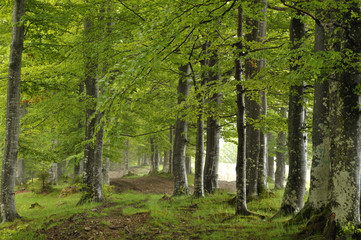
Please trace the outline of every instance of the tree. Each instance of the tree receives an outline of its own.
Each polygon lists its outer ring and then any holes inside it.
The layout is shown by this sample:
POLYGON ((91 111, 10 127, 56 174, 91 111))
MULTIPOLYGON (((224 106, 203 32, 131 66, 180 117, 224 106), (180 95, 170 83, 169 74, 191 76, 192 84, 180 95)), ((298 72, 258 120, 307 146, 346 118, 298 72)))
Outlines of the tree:
MULTIPOLYGON (((304 81, 300 84, 290 86, 289 104, 288 125, 288 141, 289 163, 289 175, 285 190, 281 207, 279 214, 291 214, 299 211, 303 208, 306 183, 306 169, 307 161, 305 155, 305 145, 304 132, 305 118, 303 102, 304 90, 305 92, 304 81)), ((300 18, 302 15, 298 12, 298 16, 291 18, 290 31, 290 39, 292 43, 292 50, 298 50, 301 46, 302 40, 305 36, 305 25, 300 18)), ((291 67, 291 71, 295 71, 299 68, 298 64, 295 64, 291 67)))
MULTIPOLYGON (((282 131, 278 133, 277 138, 276 160, 275 184, 275 189, 281 189, 285 188, 285 178, 286 158, 287 145, 286 136, 286 132, 282 131)), ((281 112, 283 116, 284 119, 287 119, 287 109, 285 108, 281 108, 281 112)))
POLYGON ((243 47, 241 38, 243 37, 243 9, 239 5, 238 10, 237 32, 238 42, 236 46, 237 53, 235 63, 235 79, 237 82, 236 91, 237 89, 237 130, 238 138, 237 153, 236 176, 236 188, 237 190, 235 211, 236 215, 249 215, 249 212, 247 208, 246 195, 246 138, 245 115, 245 90, 242 81, 242 76, 241 53, 243 47))
MULTIPOLYGON (((173 164, 174 186, 174 191, 173 195, 177 196, 180 195, 188 195, 189 193, 188 181, 187 176, 185 163, 188 125, 187 121, 183 119, 185 117, 180 113, 178 113, 175 131, 175 137, 173 151, 173 164)), ((179 68, 180 75, 178 89, 178 104, 182 104, 185 100, 189 94, 191 85, 191 79, 189 78, 190 72, 190 68, 189 63, 180 67, 179 68)))
POLYGON ((3 222, 10 221, 14 221, 15 219, 20 217, 15 206, 15 168, 17 161, 19 138, 19 121, 20 85, 21 75, 22 57, 24 37, 24 24, 21 20, 25 13, 26 0, 15 0, 13 10, 13 20, 12 37, 10 51, 10 57, 8 77, 7 107, 6 118, 6 130, 5 147, 1 179, 1 214, 3 222))
MULTIPOLYGON (((207 135, 206 152, 206 156, 204 170, 204 190, 209 193, 213 193, 218 187, 218 177, 219 155, 220 126, 219 121, 215 115, 215 112, 210 112, 210 115, 207 119, 207 135)), ((218 63, 218 57, 215 52, 211 52, 211 56, 208 60, 207 58, 205 66, 211 69, 205 73, 207 76, 207 83, 211 86, 217 82, 221 80, 221 76, 217 72, 215 69, 218 63)), ((218 109, 221 103, 221 94, 217 92, 210 98, 211 109, 218 109)), ((211 43, 206 43, 206 47, 205 49, 207 52, 208 45, 211 43)))

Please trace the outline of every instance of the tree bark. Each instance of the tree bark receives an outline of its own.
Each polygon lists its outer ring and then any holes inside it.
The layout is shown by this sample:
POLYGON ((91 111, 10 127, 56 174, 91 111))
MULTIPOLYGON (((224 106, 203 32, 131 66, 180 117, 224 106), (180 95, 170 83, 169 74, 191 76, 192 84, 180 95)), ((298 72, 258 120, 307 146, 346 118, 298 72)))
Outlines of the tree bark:
POLYGON ((204 174, 203 166, 204 160, 204 126, 203 115, 202 110, 203 112, 202 106, 204 103, 204 97, 199 94, 198 95, 198 99, 200 111, 199 115, 198 113, 197 124, 196 147, 195 164, 195 169, 194 190, 194 197, 199 198, 204 197, 204 184, 203 180, 204 174))
POLYGON ((168 172, 169 170, 169 151, 164 151, 163 155, 164 157, 163 170, 161 171, 165 172, 168 172))
MULTIPOLYGON (((267 133, 263 132, 263 130, 260 130, 260 151, 258 164, 257 183, 257 194, 264 194, 268 189, 267 174, 267 156, 268 152, 267 137, 267 133)), ((260 13, 264 14, 258 22, 258 26, 257 41, 260 42, 266 40, 266 31, 267 23, 265 17, 267 9, 267 0, 260 0, 260 2, 263 6, 260 13)), ((267 116, 267 95, 266 91, 260 91, 261 100, 260 103, 260 115, 267 116)), ((257 61, 258 71, 260 71, 266 67, 266 61, 262 59, 257 61)))
POLYGON ((16 184, 18 185, 22 185, 26 183, 25 176, 25 160, 23 159, 19 159, 17 160, 16 169, 16 184))
MULTIPOLYGON (((305 88, 303 83, 299 85, 294 85, 290 87, 289 104, 288 129, 288 141, 289 163, 289 171, 288 180, 286 186, 280 211, 281 214, 292 214, 299 211, 303 208, 306 183, 306 171, 307 161, 305 157, 305 146, 304 131, 305 117, 303 104, 304 100, 303 97, 305 88)), ((299 18, 292 18, 290 28, 290 38, 293 46, 292 49, 299 49, 302 39, 305 35, 305 26, 299 18)), ((292 66, 291 71, 297 70, 298 66, 292 66)))
MULTIPOLYGON (((270 152, 270 148, 268 147, 267 162, 267 175, 269 180, 273 182, 275 181, 275 171, 274 162, 274 158, 273 151, 271 155, 270 152)), ((271 146, 270 145, 270 144, 273 140, 274 139, 274 135, 272 133, 268 133, 267 136, 268 146, 271 146)))
MULTIPOLYGON (((218 187, 218 177, 219 155, 220 126, 219 120, 217 119, 216 112, 211 110, 210 115, 207 119, 207 132, 206 155, 204 169, 204 190, 209 193, 213 193, 218 187)), ((210 70, 205 73, 207 76, 208 81, 207 82, 211 84, 221 80, 220 75, 213 68, 217 67, 218 63, 218 57, 216 52, 213 52, 206 65, 211 68, 210 70)), ((221 94, 217 92, 211 98, 210 106, 214 109, 219 109, 221 102, 221 94)))
POLYGON ((243 47, 241 39, 243 36, 243 10, 240 4, 238 8, 237 33, 237 37, 240 39, 236 45, 237 50, 239 51, 236 57, 235 64, 235 79, 237 82, 236 90, 237 92, 237 129, 238 139, 237 152, 236 175, 236 200, 235 215, 249 215, 249 212, 247 208, 246 195, 246 138, 245 115, 245 101, 244 94, 245 90, 242 81, 242 75, 241 52, 243 47))
MULTIPOLYGON (((315 82, 313 115, 312 130, 313 128, 312 136, 313 156, 312 160, 310 184, 309 195, 308 199, 304 207, 301 211, 295 218, 295 220, 299 219, 301 222, 304 219, 310 219, 312 215, 318 214, 324 211, 328 204, 329 191, 330 165, 330 143, 329 106, 329 82, 322 79, 330 73, 324 70, 315 82)), ((327 25, 323 24, 323 25, 316 24, 315 29, 315 46, 314 48, 316 53, 323 51, 332 46, 326 47, 331 37, 326 35, 326 34, 334 31, 330 29, 325 29, 327 25)), ((319 17, 324 18, 325 16, 322 17, 320 13, 319 17)))
MULTIPOLYGON (((260 117, 260 106, 257 101, 248 94, 245 97, 245 103, 247 119, 250 123, 247 128, 246 135, 247 140, 246 143, 247 170, 247 196, 252 196, 257 195, 258 167, 258 164, 260 156, 260 130, 255 128, 251 121, 258 120, 260 117)), ((246 24, 252 29, 249 33, 245 35, 245 40, 248 42, 257 41, 258 39, 259 22, 256 19, 246 18, 246 24)), ((249 59, 249 58, 245 60, 245 77, 246 81, 253 78, 258 72, 257 60, 253 59, 249 59)), ((261 0, 254 0, 253 3, 258 4, 261 0)))
POLYGON ((10 221, 14 221, 15 219, 20 217, 15 206, 15 169, 17 160, 19 140, 19 122, 20 116, 19 112, 21 71, 24 36, 24 26, 20 19, 25 15, 25 10, 26 0, 15 0, 14 3, 12 19, 13 26, 12 31, 12 37, 10 49, 8 80, 7 100, 6 119, 6 130, 4 156, 2 165, 1 186, 1 210, 2 222, 10 221))
POLYGON ((110 180, 109 176, 110 168, 110 158, 108 157, 106 157, 104 161, 102 173, 103 175, 103 183, 109 185, 110 185, 110 180))
POLYGON ((103 190, 103 177, 102 173, 103 167, 103 161, 102 157, 103 153, 103 143, 104 129, 104 125, 105 124, 101 123, 102 113, 98 113, 97 116, 97 124, 101 126, 96 134, 96 142, 94 154, 95 154, 94 158, 94 169, 93 174, 94 172, 93 185, 93 193, 94 191, 93 200, 95 202, 102 202, 104 201, 103 190))
POLYGON ((191 158, 192 157, 188 156, 186 158, 186 170, 187 174, 192 174, 191 162, 191 158))
POLYGON ((56 185, 58 182, 58 163, 53 163, 49 169, 49 174, 48 183, 52 185, 56 185))
MULTIPOLYGON (((276 162, 275 183, 275 189, 281 189, 285 188, 285 176, 286 156, 287 146, 286 137, 286 133, 282 131, 278 133, 277 138, 276 162)), ((286 120, 287 116, 287 112, 286 108, 281 108, 281 113, 286 120)))
POLYGON ((174 167, 173 160, 173 141, 174 135, 173 137, 174 128, 173 130, 174 126, 172 124, 170 127, 169 140, 171 148, 169 151, 169 173, 173 173, 173 165, 174 167))
POLYGON ((343 224, 350 222, 355 226, 360 224, 360 175, 361 153, 361 122, 360 109, 361 96, 358 90, 361 83, 360 61, 361 45, 361 22, 354 15, 361 15, 360 3, 350 1, 345 12, 342 12, 342 18, 338 22, 344 27, 338 33, 340 36, 340 51, 343 59, 347 58, 343 64, 344 67, 330 79, 330 124, 330 138, 331 178, 330 187, 331 195, 330 199, 331 211, 336 215, 336 222, 343 224), (347 56, 348 52, 355 54, 358 58, 347 56))
MULTIPOLYGON (((178 112, 176 127, 174 144, 173 153, 173 164, 174 186, 174 191, 173 195, 177 196, 180 195, 188 195, 189 193, 188 181, 186 172, 185 163, 185 155, 186 151, 187 139, 188 123, 182 118, 182 114, 178 112)), ((178 68, 181 74, 179 81, 178 90, 178 105, 185 101, 189 94, 190 93, 191 81, 189 77, 190 72, 190 68, 189 64, 182 66, 178 68)))

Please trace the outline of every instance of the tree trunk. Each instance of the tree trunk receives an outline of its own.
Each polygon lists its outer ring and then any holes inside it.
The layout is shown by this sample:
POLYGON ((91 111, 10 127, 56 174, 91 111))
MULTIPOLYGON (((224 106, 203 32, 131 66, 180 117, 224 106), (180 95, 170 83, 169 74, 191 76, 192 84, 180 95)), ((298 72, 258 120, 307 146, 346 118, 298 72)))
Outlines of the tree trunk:
POLYGON ((330 122, 331 142, 330 140, 331 176, 330 188, 331 194, 330 201, 331 207, 331 211, 336 215, 336 222, 343 224, 349 222, 355 226, 360 225, 360 184, 361 144, 361 127, 360 105, 361 97, 359 89, 361 82, 360 62, 361 44, 361 21, 353 16, 361 14, 360 3, 349 1, 347 11, 342 12, 342 18, 339 22, 343 27, 338 34, 340 34, 342 59, 346 59, 343 63, 344 68, 330 79, 330 122), (352 52, 355 56, 350 57, 347 52, 352 52))
MULTIPOLYGON (((276 162, 275 183, 275 189, 281 189, 285 188, 285 180, 286 160, 286 154, 287 148, 286 133, 282 131, 278 133, 277 138, 276 158, 276 162)), ((287 112, 286 108, 281 108, 281 111, 283 118, 287 119, 287 112)))
POLYGON ((103 190, 103 177, 102 173, 103 167, 103 162, 102 158, 103 150, 103 143, 104 129, 104 125, 105 124, 101 123, 102 113, 98 113, 97 116, 97 123, 101 126, 96 134, 96 141, 95 150, 94 169, 93 174, 94 172, 93 185, 93 190, 94 194, 93 199, 94 202, 102 202, 104 201, 103 190))
POLYGON ((161 171, 165 172, 168 172, 169 170, 169 153, 168 151, 164 151, 163 155, 164 153, 163 170, 161 171))
MULTIPOLYGON (((267 175, 269 180, 273 182, 275 181, 275 175, 274 160, 273 151, 271 155, 268 147, 267 162, 267 175)), ((270 144, 273 140, 274 139, 274 135, 272 133, 268 133, 267 136, 268 146, 270 146, 270 144)))
POLYGON ((189 157, 188 155, 186 158, 186 170, 187 174, 192 174, 191 159, 190 155, 189 157))
POLYGON ((108 157, 106 157, 104 161, 102 173, 103 175, 103 183, 109 185, 110 185, 110 180, 109 176, 110 168, 110 158, 108 157))
MULTIPOLYGON (((267 172, 267 156, 268 152, 267 141, 267 134, 265 134, 261 129, 260 132, 260 149, 258 165, 257 170, 258 170, 257 177, 257 192, 260 196, 261 195, 268 191, 267 172)), ((267 116, 267 110, 266 93, 263 91, 261 91, 261 115, 267 116)))
POLYGON ((173 137, 174 139, 173 133, 174 129, 173 131, 173 127, 171 124, 170 129, 169 140, 171 148, 169 151, 169 173, 173 173, 173 137))
MULTIPOLYGON (((304 120, 304 108, 303 104, 304 100, 303 97, 305 88, 303 83, 299 85, 294 85, 290 87, 289 105, 288 128, 288 141, 289 163, 289 171, 288 180, 286 186, 280 211, 280 215, 287 214, 292 214, 302 209, 304 204, 304 198, 306 183, 306 171, 307 161, 305 157, 304 120)), ((305 25, 297 18, 291 18, 290 34, 290 38, 293 45, 293 49, 298 49, 301 43, 300 42, 305 35, 305 25)), ((297 70, 298 66, 292 66, 291 71, 297 70)))
POLYGON ((246 197, 246 138, 245 115, 245 108, 244 87, 241 82, 242 78, 241 52, 243 48, 241 39, 243 36, 243 10, 240 4, 239 8, 238 6, 237 37, 240 39, 236 45, 237 50, 239 51, 237 57, 235 61, 235 79, 238 83, 236 87, 237 93, 237 129, 238 139, 237 152, 236 175, 236 200, 235 215, 249 215, 249 212, 247 208, 246 197))
MULTIPOLYGON (((253 99, 248 93, 245 97, 245 103, 247 119, 249 120, 250 124, 248 124, 246 134, 247 141, 246 142, 247 171, 247 195, 250 196, 257 195, 258 166, 260 155, 260 130, 255 128, 252 124, 252 120, 258 120, 260 117, 260 106, 257 101, 253 99)), ((245 35, 245 40, 248 42, 257 41, 258 37, 258 21, 250 18, 246 18, 246 22, 249 27, 250 25, 251 31, 245 35)), ((246 81, 253 78, 258 72, 257 63, 255 59, 245 59, 245 77, 246 81)), ((254 5, 260 2, 259 0, 254 0, 254 5)))
POLYGON ((218 187, 218 176, 219 154, 219 148, 220 130, 220 126, 219 121, 210 116, 207 120, 207 142, 206 147, 207 147, 205 163, 204 168, 204 190, 209 193, 213 193, 218 187))
POLYGON ((129 145, 129 140, 127 137, 126 141, 125 158, 125 162, 124 166, 125 170, 125 174, 128 174, 129 172, 129 148, 130 150, 129 145))
MULTIPOLYGON (((211 110, 210 115, 207 119, 207 133, 206 154, 204 170, 204 190, 209 193, 214 193, 215 190, 218 189, 218 177, 219 155, 220 126, 220 125, 216 112, 211 110)), ((212 69, 206 72, 208 80, 208 84, 219 82, 222 79, 215 69, 212 69)), ((212 109, 219 109, 221 102, 221 94, 217 92, 211 98, 210 104, 212 109)), ((217 67, 218 63, 218 57, 216 52, 213 52, 212 55, 207 62, 207 66, 211 68, 217 67)))
POLYGON ((23 159, 19 159, 17 160, 16 169, 16 184, 18 185, 22 185, 26 183, 25 178, 25 160, 23 159))
POLYGON ((49 174, 48 183, 52 185, 56 185, 58 182, 58 163, 53 163, 49 169, 49 174))
MULTIPOLYGON (((265 193, 268 189, 267 174, 267 157, 268 151, 267 138, 267 134, 260 129, 260 151, 258 164, 257 183, 257 194, 261 194, 265 193)), ((257 41, 260 42, 266 40, 266 27, 267 25, 265 17, 267 9, 267 0, 260 0, 260 3, 264 6, 261 10, 262 15, 260 20, 258 22, 258 26, 257 41)), ((266 91, 260 91, 261 100, 260 105, 260 115, 267 116, 267 96, 266 91)), ((260 71, 266 67, 266 61, 262 59, 257 61, 258 71, 260 71)))
MULTIPOLYGON (((99 91, 97 83, 97 76, 96 72, 97 68, 97 61, 92 53, 92 44, 93 43, 89 42, 89 46, 90 50, 85 53, 86 61, 85 76, 85 80, 86 96, 89 102, 87 106, 86 113, 85 136, 85 140, 86 142, 84 150, 84 162, 83 183, 85 184, 84 191, 84 195, 77 204, 82 204, 87 201, 94 200, 94 186, 95 176, 97 175, 98 169, 94 170, 97 164, 96 161, 95 151, 96 139, 94 142, 95 133, 95 129, 97 121, 96 110, 96 103, 98 96, 99 91)), ((84 24, 84 31, 86 37, 90 38, 91 34, 91 30, 92 26, 88 19, 84 24)))
POLYGON ((204 184, 203 180, 204 174, 203 170, 204 156, 204 124, 202 110, 202 106, 204 102, 204 97, 202 97, 199 93, 198 97, 199 105, 200 103, 199 108, 201 108, 197 121, 197 126, 196 145, 195 166, 194 190, 194 197, 198 198, 203 197, 204 197, 204 184))
MULTIPOLYGON (((328 75, 329 71, 323 71, 321 76, 315 81, 314 99, 313 118, 312 127, 313 131, 312 134, 313 156, 312 160, 309 196, 307 201, 304 207, 295 219, 302 221, 305 219, 310 219, 312 215, 321 213, 327 207, 328 201, 329 191, 330 159, 330 147, 329 112, 329 82, 323 80, 323 77, 328 75)), ((325 36, 325 24, 321 26, 316 23, 315 34, 315 52, 325 51, 329 36, 325 36)), ((333 32, 333 30, 328 29, 327 32, 333 32)))
POLYGON ((4 156, 2 165, 1 184, 1 210, 2 222, 10 221, 14 221, 15 219, 20 217, 15 206, 15 170, 17 159, 19 140, 19 118, 20 89, 21 73, 22 57, 24 37, 24 26, 21 20, 25 13, 26 0, 15 0, 14 3, 12 21, 13 25, 12 32, 12 37, 10 49, 7 98, 6 121, 6 130, 4 156))
MULTIPOLYGON (((173 195, 188 195, 189 193, 188 183, 185 165, 185 156, 187 140, 188 123, 183 119, 181 113, 178 113, 175 136, 173 152, 173 163, 174 185, 174 191, 173 195)), ((189 64, 179 67, 181 74, 179 81, 178 90, 178 105, 185 101, 189 94, 190 93, 191 81, 189 77, 190 72, 190 68, 189 64)))

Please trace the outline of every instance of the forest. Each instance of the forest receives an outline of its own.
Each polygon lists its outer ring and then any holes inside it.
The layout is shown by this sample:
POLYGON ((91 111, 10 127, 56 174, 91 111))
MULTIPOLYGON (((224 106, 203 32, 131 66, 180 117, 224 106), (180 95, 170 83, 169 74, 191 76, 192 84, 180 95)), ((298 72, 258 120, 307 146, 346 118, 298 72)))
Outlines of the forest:
POLYGON ((356 0, 117 0, 0 0, 0 137, 1 174, 0 213, 0 239, 361 239, 361 117, 361 1, 356 0))

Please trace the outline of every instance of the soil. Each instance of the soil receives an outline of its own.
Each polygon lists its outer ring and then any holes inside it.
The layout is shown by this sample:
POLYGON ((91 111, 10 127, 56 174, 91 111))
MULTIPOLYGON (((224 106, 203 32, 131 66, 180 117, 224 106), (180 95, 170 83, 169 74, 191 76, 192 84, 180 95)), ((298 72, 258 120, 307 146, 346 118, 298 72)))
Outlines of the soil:
MULTIPOLYGON (((89 212, 74 215, 66 219, 59 220, 55 226, 51 226, 55 223, 52 219, 47 222, 44 227, 39 233, 46 235, 46 239, 54 240, 63 239, 95 240, 116 239, 153 239, 154 236, 140 235, 142 227, 150 218, 150 212, 128 215, 123 215, 121 206, 111 202, 106 202, 102 205, 93 209, 89 212), (111 207, 112 211, 106 211, 106 214, 100 214, 106 209, 111 207), (97 213, 95 218, 93 213, 97 213)), ((134 178, 130 177, 125 177, 119 178, 119 174, 113 174, 116 178, 111 179, 111 183, 114 187, 115 192, 120 193, 130 191, 134 191, 146 194, 166 194, 170 195, 173 193, 174 183, 172 177, 164 177, 156 175, 148 175, 141 177, 134 178)), ((235 192, 235 182, 218 181, 221 189, 225 189, 230 192, 235 192)), ((144 169, 132 169, 131 175, 140 172, 144 172, 144 169)), ((194 189, 191 186, 191 191, 194 189)))

